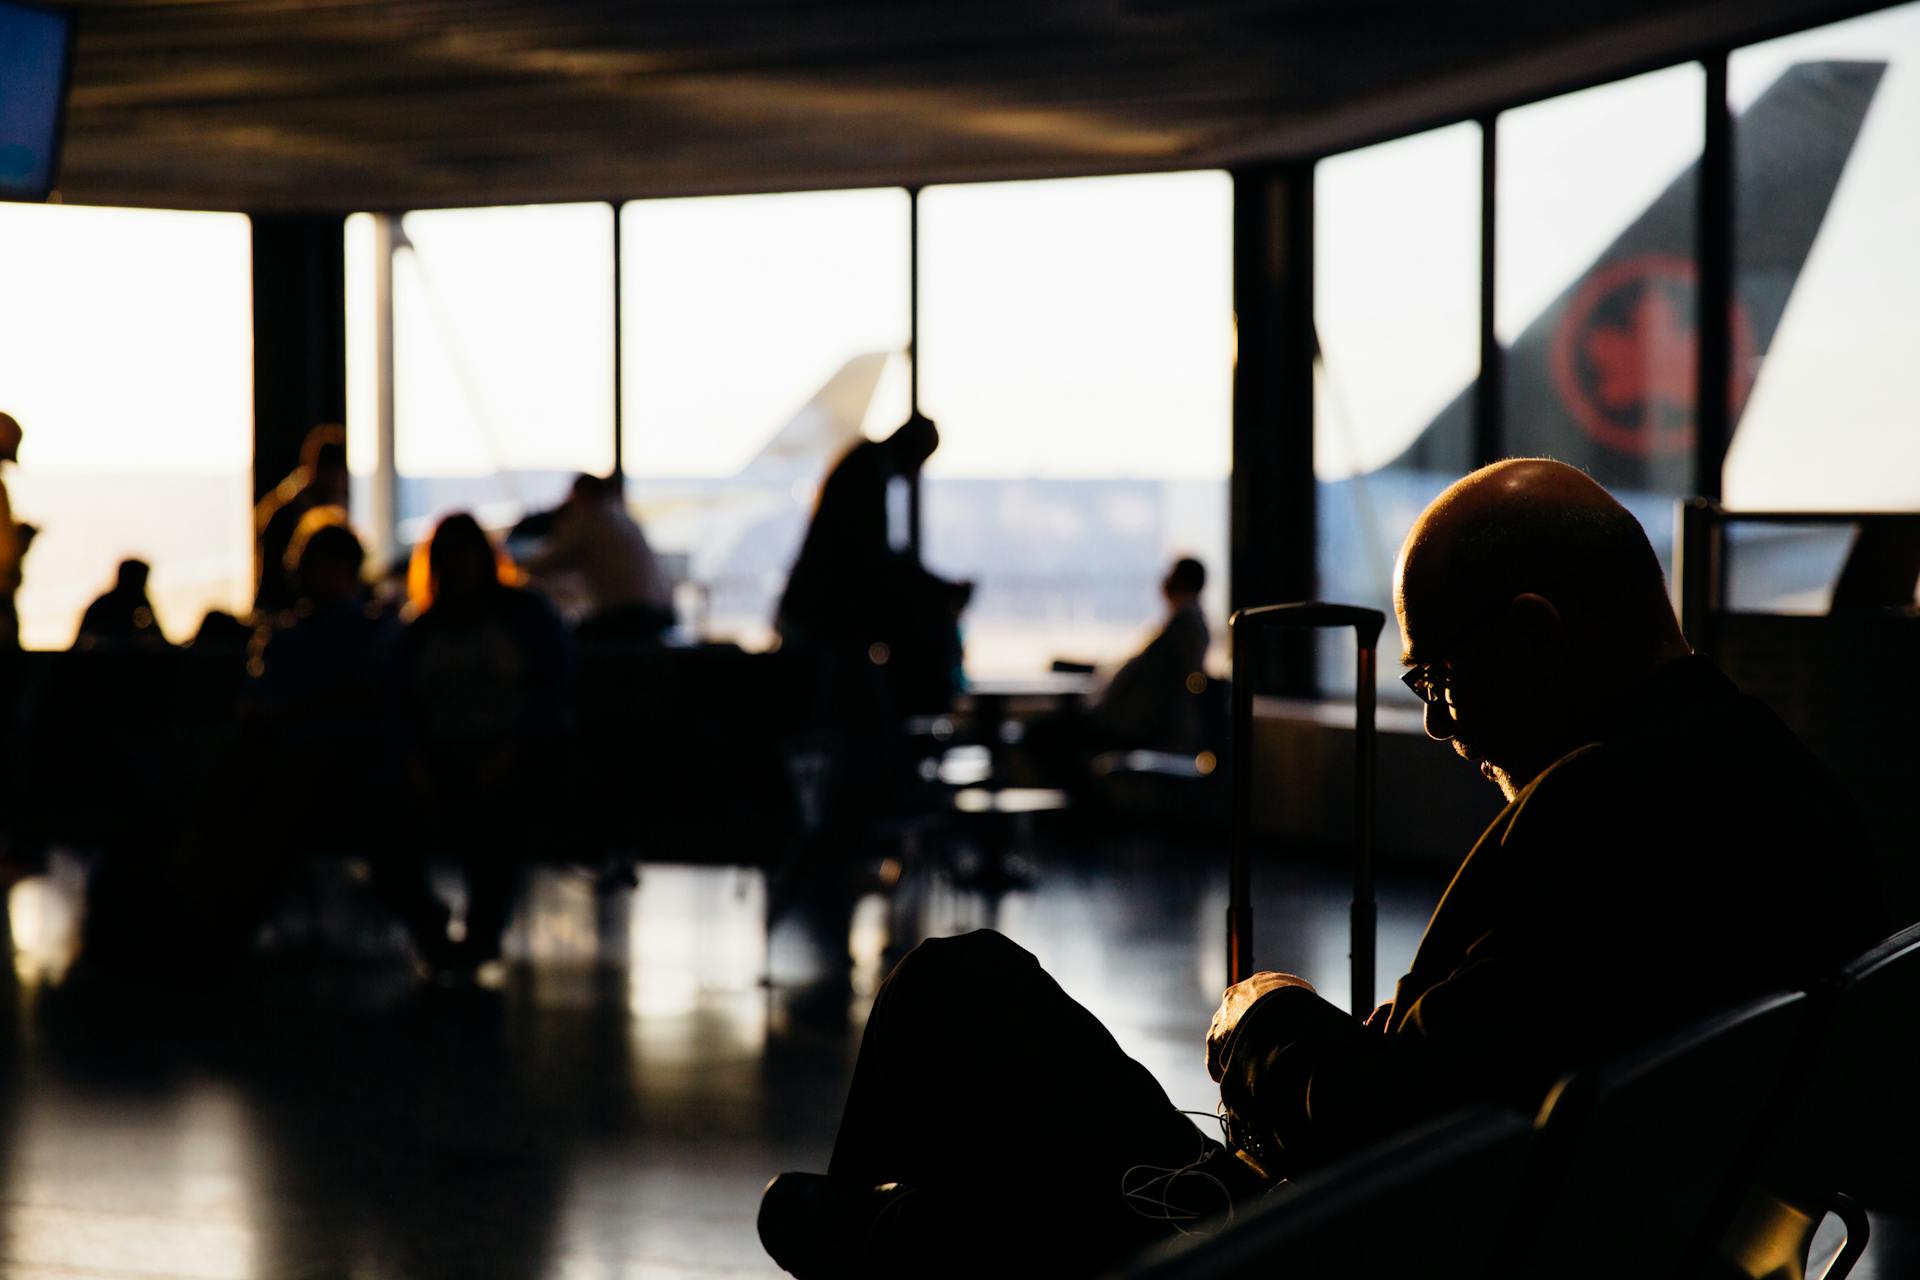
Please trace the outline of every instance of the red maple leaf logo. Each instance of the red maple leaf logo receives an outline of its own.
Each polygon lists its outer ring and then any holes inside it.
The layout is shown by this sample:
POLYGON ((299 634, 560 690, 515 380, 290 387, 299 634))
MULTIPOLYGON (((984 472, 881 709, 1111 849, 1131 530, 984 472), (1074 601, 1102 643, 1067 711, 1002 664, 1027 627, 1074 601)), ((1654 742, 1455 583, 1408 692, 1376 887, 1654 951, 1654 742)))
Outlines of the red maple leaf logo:
POLYGON ((1624 325, 1596 325, 1585 334, 1584 357, 1596 376, 1592 391, 1604 409, 1613 414, 1644 413, 1662 405, 1690 413, 1694 405, 1694 388, 1697 363, 1697 334, 1683 319, 1668 292, 1649 281, 1624 325))

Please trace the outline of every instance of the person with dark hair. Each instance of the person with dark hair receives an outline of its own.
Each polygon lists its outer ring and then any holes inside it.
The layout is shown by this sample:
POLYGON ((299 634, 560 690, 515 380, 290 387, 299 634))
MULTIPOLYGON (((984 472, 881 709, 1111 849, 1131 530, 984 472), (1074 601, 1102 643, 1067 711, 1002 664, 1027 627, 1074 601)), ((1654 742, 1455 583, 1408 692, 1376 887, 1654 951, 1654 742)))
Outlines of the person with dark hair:
POLYGON ((1091 1275, 1166 1222, 1132 1215, 1143 1165, 1166 1171, 1149 1195, 1193 1215, 1216 1211, 1403 1127, 1471 1101, 1535 1107, 1554 1078, 1580 1063, 1627 1048, 1732 1000, 1801 983, 1882 937, 1889 925, 1847 796, 1778 719, 1688 648, 1670 609, 1657 559, 1633 517, 1584 473, 1536 458, 1486 467, 1451 486, 1414 524, 1395 572, 1406 684, 1426 703, 1426 728, 1493 779, 1509 802, 1458 869, 1392 999, 1358 1022, 1292 974, 1258 973, 1226 991, 1207 1035, 1207 1063, 1220 1088, 1229 1146, 1212 1141, 1176 1114, 1158 1084, 1020 948, 991 931, 923 944, 889 975, 872 1009, 827 1175, 781 1174, 762 1197, 760 1236, 776 1262, 800 1277, 869 1273, 1091 1275))
POLYGON ((529 797, 555 794, 571 698, 572 654, 565 628, 542 596, 502 581, 502 559, 474 517, 461 512, 441 520, 428 544, 428 603, 402 637, 396 677, 416 810, 432 829, 436 846, 461 858, 469 884, 464 940, 450 967, 469 970, 498 957, 521 869, 529 861, 541 830, 529 797))
POLYGON ((150 567, 144 560, 130 558, 120 562, 117 568, 115 585, 92 602, 83 614, 73 648, 164 649, 171 646, 157 623, 147 589, 150 567))
POLYGON ((1104 749, 1145 749, 1179 752, 1197 749, 1201 728, 1198 694, 1205 686, 1205 659, 1212 638, 1200 604, 1207 571, 1199 560, 1185 556, 1174 563, 1160 586, 1169 611, 1165 623, 1144 649, 1119 668, 1089 710, 1090 737, 1104 749))
POLYGON ((891 530, 888 491, 895 482, 911 483, 939 444, 939 434, 932 420, 916 414, 884 440, 859 442, 838 460, 821 486, 814 513, 779 605, 775 626, 783 646, 812 654, 831 668, 868 664, 887 668, 899 712, 946 711, 957 689, 962 656, 957 621, 970 599, 972 584, 949 582, 923 568, 916 551, 891 530))
POLYGON ((314 427, 303 440, 300 464, 255 505, 258 577, 254 603, 255 618, 264 621, 267 616, 292 606, 299 595, 288 560, 288 550, 305 515, 317 508, 339 508, 339 519, 344 520, 350 484, 344 429, 335 423, 314 427))
POLYGON ((586 612, 575 630, 581 640, 652 643, 673 627, 676 620, 670 586, 640 526, 626 506, 619 478, 579 474, 566 501, 555 514, 543 548, 524 563, 530 576, 547 584, 563 576, 574 577, 584 590, 586 612))

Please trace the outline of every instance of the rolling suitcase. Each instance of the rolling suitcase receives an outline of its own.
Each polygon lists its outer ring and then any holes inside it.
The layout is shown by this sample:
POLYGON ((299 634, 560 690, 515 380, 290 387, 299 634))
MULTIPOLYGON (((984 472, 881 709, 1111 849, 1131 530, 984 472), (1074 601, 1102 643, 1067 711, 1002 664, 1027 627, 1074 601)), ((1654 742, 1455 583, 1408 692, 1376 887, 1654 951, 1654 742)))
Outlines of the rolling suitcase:
POLYGON ((1253 926, 1250 894, 1253 768, 1252 736, 1255 657, 1259 645, 1282 631, 1352 626, 1357 641, 1355 766, 1356 770, 1356 804, 1353 871, 1354 893, 1350 919, 1352 1012, 1364 1019, 1373 1008, 1376 931, 1374 884, 1375 723, 1377 644, 1385 619, 1382 611, 1358 606, 1309 602, 1244 608, 1229 619, 1232 655, 1232 798, 1230 878, 1227 929, 1227 971, 1230 985, 1254 973, 1252 954, 1253 926))

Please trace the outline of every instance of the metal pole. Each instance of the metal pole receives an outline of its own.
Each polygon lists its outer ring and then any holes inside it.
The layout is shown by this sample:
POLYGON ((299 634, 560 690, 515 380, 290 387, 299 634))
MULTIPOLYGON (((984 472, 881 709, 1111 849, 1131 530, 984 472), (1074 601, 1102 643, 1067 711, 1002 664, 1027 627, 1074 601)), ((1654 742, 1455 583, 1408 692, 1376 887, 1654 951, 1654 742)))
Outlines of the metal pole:
POLYGON ((1376 934, 1377 915, 1374 878, 1376 767, 1376 683, 1377 649, 1358 636, 1359 644, 1356 682, 1356 803, 1354 893, 1350 919, 1352 1013, 1363 1019, 1370 1013, 1374 1002, 1376 934))
POLYGON ((373 214, 374 238, 373 262, 375 377, 376 384, 374 430, 376 445, 375 467, 370 480, 370 507, 368 529, 374 543, 375 560, 384 575, 399 553, 397 479, 393 260, 405 240, 396 213, 373 214))
POLYGON ((1734 303, 1734 221, 1733 122, 1727 96, 1727 56, 1723 53, 1701 60, 1705 75, 1704 115, 1705 119, 1697 214, 1698 291, 1697 296, 1697 376, 1694 493, 1717 502, 1722 493, 1722 473, 1733 427, 1732 315, 1734 303))
POLYGON ((1498 166, 1498 117, 1490 115, 1480 118, 1481 141, 1480 282, 1480 370, 1476 387, 1474 425, 1474 455, 1469 464, 1477 468, 1497 461, 1503 453, 1504 429, 1503 352, 1496 327, 1497 245, 1498 219, 1497 188, 1498 166))
POLYGON ((620 201, 609 201, 612 212, 612 264, 613 286, 612 311, 612 456, 611 475, 615 485, 624 491, 624 398, 623 375, 624 356, 623 341, 623 233, 620 201))
MULTIPOLYGON (((909 332, 907 348, 909 375, 910 416, 920 416, 919 343, 920 311, 920 256, 919 187, 908 187, 907 192, 909 203, 909 332)), ((908 483, 908 548, 914 562, 920 562, 922 542, 922 474, 916 469, 908 483)))
POLYGON ((1252 686, 1254 678, 1247 628, 1230 619, 1232 676, 1232 723, 1230 747, 1233 753, 1230 846, 1229 902, 1227 913, 1227 974, 1229 986, 1251 976, 1253 939, 1250 894, 1250 854, 1253 745, 1252 686))
POLYGON ((920 256, 919 187, 907 187, 909 222, 909 332, 906 354, 909 368, 910 412, 917 415, 920 411, 920 392, 918 360, 920 316, 920 256))

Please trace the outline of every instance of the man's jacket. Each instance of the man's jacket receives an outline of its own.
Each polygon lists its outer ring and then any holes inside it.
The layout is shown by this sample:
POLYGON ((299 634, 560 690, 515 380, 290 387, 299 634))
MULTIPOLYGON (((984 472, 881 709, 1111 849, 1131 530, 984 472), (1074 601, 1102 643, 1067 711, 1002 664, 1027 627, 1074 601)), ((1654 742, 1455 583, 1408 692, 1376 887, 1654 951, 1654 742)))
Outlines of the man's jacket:
POLYGON ((1524 788, 1486 830, 1457 872, 1428 925, 1410 970, 1364 1026, 1306 989, 1270 992, 1244 1015, 1226 1052, 1222 1098, 1267 1154, 1271 1175, 1291 1174, 1422 1117, 1471 1100, 1502 1100, 1533 1107, 1557 1076, 1589 1059, 1626 1048, 1744 995, 1793 986, 1869 947, 1889 930, 1863 831, 1843 790, 1769 710, 1737 690, 1706 658, 1690 657, 1662 669, 1614 716, 1601 739, 1562 758, 1524 788))

